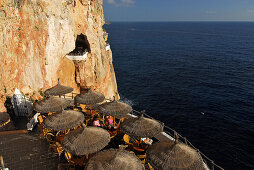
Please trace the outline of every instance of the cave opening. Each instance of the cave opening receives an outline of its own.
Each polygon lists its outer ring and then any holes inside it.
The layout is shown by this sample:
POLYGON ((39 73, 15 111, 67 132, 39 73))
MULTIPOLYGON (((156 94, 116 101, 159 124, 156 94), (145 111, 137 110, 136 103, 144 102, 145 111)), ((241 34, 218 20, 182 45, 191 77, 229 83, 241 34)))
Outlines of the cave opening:
POLYGON ((88 43, 87 36, 83 35, 85 34, 81 34, 77 36, 75 44, 75 49, 69 53, 69 55, 73 55, 77 56, 78 55, 82 55, 86 53, 86 52, 90 52, 91 51, 89 41, 88 43))

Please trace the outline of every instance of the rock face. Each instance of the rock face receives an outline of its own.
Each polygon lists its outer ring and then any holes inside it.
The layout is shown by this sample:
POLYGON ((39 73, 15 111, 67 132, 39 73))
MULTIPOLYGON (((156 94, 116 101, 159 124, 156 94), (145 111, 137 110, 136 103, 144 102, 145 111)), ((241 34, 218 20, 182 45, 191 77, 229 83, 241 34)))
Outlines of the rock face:
POLYGON ((31 95, 55 85, 60 77, 60 84, 71 86, 79 93, 79 86, 89 87, 103 93, 108 98, 114 97, 119 98, 114 70, 112 63, 112 54, 111 50, 107 51, 105 49, 106 44, 105 33, 102 27, 104 23, 104 15, 102 5, 102 0, 9 0, 1 0, 0 3, 0 89, 0 111, 4 111, 3 104, 5 96, 13 94, 16 87, 24 94, 31 95), (72 61, 64 57, 77 48, 77 40, 80 36, 85 37, 85 45, 89 52, 86 61, 72 61))

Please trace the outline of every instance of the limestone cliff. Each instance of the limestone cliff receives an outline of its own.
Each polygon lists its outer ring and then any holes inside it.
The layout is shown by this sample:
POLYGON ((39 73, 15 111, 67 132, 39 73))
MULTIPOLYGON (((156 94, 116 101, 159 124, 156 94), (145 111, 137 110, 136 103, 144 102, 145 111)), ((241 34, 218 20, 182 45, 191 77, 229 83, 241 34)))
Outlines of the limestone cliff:
POLYGON ((60 83, 66 85, 74 87, 76 92, 79 92, 79 86, 91 87, 105 94, 106 98, 111 98, 114 96, 119 99, 114 69, 112 63, 112 54, 111 50, 107 51, 105 49, 106 44, 105 35, 102 27, 104 23, 104 15, 102 5, 102 0, 8 0, 0 0, 0 81, 0 103, 1 107, 0 111, 4 111, 3 104, 6 95, 12 95, 16 87, 23 93, 31 95, 39 91, 44 90, 56 84, 59 77, 60 83), (77 37, 84 37, 89 52, 86 61, 72 61, 64 57, 77 48, 77 37))

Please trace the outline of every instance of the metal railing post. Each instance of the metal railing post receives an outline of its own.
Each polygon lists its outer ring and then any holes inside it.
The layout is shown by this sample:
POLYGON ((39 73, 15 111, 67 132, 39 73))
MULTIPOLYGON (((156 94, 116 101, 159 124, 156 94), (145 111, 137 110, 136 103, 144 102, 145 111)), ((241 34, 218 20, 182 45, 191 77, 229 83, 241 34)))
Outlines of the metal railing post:
POLYGON ((184 139, 185 144, 187 144, 187 140, 185 136, 184 139))
POLYGON ((214 170, 214 161, 211 160, 212 166, 212 170, 214 170))

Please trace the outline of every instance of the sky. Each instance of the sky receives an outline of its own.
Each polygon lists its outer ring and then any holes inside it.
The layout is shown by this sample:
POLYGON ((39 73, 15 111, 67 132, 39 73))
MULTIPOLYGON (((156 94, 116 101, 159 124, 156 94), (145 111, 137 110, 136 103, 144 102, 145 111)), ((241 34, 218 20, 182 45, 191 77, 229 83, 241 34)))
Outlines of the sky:
POLYGON ((254 21, 254 0, 104 0, 104 9, 105 19, 108 21, 254 21))

